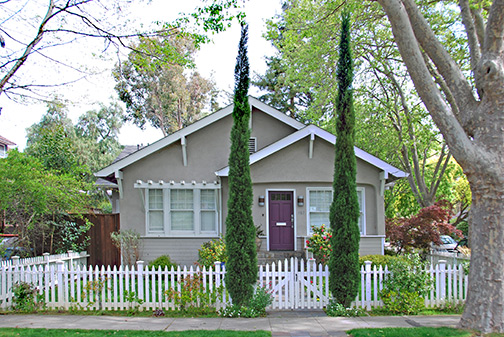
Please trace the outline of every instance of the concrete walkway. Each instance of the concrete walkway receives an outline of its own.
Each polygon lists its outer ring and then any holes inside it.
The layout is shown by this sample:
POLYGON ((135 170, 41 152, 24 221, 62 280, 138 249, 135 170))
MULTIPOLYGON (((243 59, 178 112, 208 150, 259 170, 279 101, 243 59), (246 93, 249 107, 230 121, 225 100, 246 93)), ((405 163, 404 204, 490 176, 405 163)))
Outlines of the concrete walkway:
POLYGON ((180 318, 89 316, 57 315, 0 315, 0 327, 38 328, 61 329, 96 329, 119 330, 157 330, 172 331, 195 330, 262 330, 271 331, 273 336, 313 337, 318 336, 347 336, 346 331, 354 328, 385 327, 438 327, 445 326, 454 327, 458 322, 461 316, 391 316, 351 318, 335 317, 327 317, 323 311, 306 311, 281 311, 269 312, 267 317, 250 319, 228 318, 180 318))

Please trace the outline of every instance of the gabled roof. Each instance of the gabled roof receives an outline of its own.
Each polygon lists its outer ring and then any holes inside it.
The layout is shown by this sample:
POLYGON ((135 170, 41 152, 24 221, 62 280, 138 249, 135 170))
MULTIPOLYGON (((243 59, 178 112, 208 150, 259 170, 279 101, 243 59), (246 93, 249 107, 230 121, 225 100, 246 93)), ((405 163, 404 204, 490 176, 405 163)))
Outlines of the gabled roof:
MULTIPOLYGON (((273 154, 308 136, 312 137, 316 136, 321 138, 334 145, 336 141, 336 136, 314 125, 309 125, 266 147, 255 153, 250 156, 250 165, 251 165, 273 154)), ((391 175, 396 178, 400 178, 407 177, 407 173, 360 149, 356 147, 354 147, 356 157, 384 171, 387 175, 391 175)), ((229 170, 229 166, 228 166, 214 173, 218 176, 228 176, 229 170)))
POLYGON ((0 144, 7 145, 7 146, 11 146, 16 145, 15 143, 9 140, 4 137, 0 136, 0 144))
MULTIPOLYGON (((100 177, 106 177, 146 157, 151 154, 168 146, 197 131, 223 118, 232 114, 233 108, 233 104, 230 105, 211 114, 197 121, 192 124, 169 135, 121 159, 116 161, 110 165, 95 173, 95 176, 100 177)), ((261 110, 267 114, 281 121, 297 130, 298 130, 306 126, 305 125, 277 110, 263 103, 256 98, 249 96, 249 103, 251 107, 255 107, 261 110)))

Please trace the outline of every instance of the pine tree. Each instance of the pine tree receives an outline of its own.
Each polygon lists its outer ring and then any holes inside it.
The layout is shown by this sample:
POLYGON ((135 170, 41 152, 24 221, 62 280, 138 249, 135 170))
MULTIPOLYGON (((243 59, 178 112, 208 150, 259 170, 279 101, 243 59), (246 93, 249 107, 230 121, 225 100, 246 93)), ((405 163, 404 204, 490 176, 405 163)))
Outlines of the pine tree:
POLYGON ((359 212, 359 206, 356 188, 356 161, 354 149, 354 133, 355 116, 353 106, 353 91, 352 87, 353 73, 353 64, 350 47, 350 14, 345 10, 342 15, 341 35, 338 66, 338 94, 336 104, 337 113, 336 122, 336 131, 335 158, 333 188, 334 194, 330 210, 330 223, 333 234, 331 241, 332 252, 329 263, 330 277, 330 290, 335 301, 349 308, 351 303, 357 296, 360 278, 358 253, 359 249, 360 231, 358 226, 359 212))
POLYGON ((252 216, 252 207, 253 197, 250 173, 248 144, 250 135, 249 125, 250 113, 250 107, 248 102, 249 76, 249 66, 247 52, 248 26, 243 24, 242 28, 239 49, 235 71, 234 107, 232 115, 234 123, 231 132, 231 147, 229 159, 229 170, 228 181, 229 187, 228 214, 226 220, 226 234, 225 239, 228 258, 226 265, 227 272, 225 279, 227 288, 235 305, 246 305, 253 295, 253 287, 257 280, 258 268, 255 241, 255 229, 252 216))

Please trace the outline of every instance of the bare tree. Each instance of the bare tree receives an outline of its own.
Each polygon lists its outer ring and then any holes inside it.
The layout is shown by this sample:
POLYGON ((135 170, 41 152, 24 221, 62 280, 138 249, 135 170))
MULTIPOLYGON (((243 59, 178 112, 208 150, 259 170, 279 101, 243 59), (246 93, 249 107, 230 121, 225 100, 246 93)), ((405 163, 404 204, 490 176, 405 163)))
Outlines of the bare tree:
POLYGON ((61 48, 69 48, 79 41, 89 42, 88 38, 101 39, 104 43, 102 49, 94 51, 98 55, 112 46, 128 48, 132 44, 130 40, 139 37, 165 36, 178 33, 198 26, 202 27, 201 33, 192 33, 196 41, 202 43, 209 40, 204 33, 209 31, 218 32, 224 30, 235 17, 231 11, 237 4, 238 0, 226 0, 196 8, 193 13, 179 15, 178 19, 171 23, 160 23, 157 29, 148 30, 137 27, 126 18, 131 1, 127 0, 39 0, 21 1, 5 0, 0 2, 0 48, 0 75, 0 95, 4 94, 11 98, 37 95, 37 89, 68 84, 87 76, 90 73, 61 58, 61 48), (63 66, 76 72, 72 78, 65 77, 52 80, 44 76, 35 77, 31 74, 22 71, 27 63, 45 62, 49 60, 50 64, 36 64, 39 70, 43 67, 49 68, 59 66, 63 66))

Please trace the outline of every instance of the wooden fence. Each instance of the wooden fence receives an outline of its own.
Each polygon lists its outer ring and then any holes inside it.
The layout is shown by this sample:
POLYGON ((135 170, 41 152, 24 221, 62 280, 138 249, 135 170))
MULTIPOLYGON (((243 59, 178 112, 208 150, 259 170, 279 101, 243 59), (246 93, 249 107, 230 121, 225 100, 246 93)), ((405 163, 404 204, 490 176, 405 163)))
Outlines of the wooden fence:
MULTIPOLYGON (((230 303, 230 297, 226 294, 224 281, 225 269, 218 262, 213 269, 187 267, 168 270, 148 270, 140 260, 136 266, 128 267, 67 268, 63 262, 42 267, 26 267, 17 265, 1 269, 0 274, 0 307, 5 310, 12 306, 13 300, 12 286, 21 281, 33 284, 43 296, 46 306, 50 309, 63 309, 80 308, 86 310, 127 310, 136 306, 143 310, 163 309, 168 310, 177 309, 178 303, 166 296, 166 291, 180 292, 187 278, 198 276, 202 284, 204 296, 215 299, 214 307, 220 308, 230 303)), ((316 265, 313 259, 305 263, 303 260, 292 259, 260 267, 258 284, 266 288, 273 296, 272 309, 322 308, 327 304, 330 298, 328 286, 329 282, 329 272, 327 266, 316 265)), ((433 277, 435 286, 425 300, 426 307, 440 306, 447 301, 458 303, 465 301, 467 289, 467 278, 461 266, 452 266, 441 263, 426 270, 433 277)), ((372 267, 369 261, 361 270, 361 291, 353 305, 369 310, 382 305, 379 295, 387 269, 372 267)))
MULTIPOLYGON (((88 261, 88 265, 93 266, 100 266, 104 265, 117 266, 121 265, 121 250, 113 245, 110 235, 111 232, 115 232, 120 230, 120 225, 119 214, 84 214, 84 218, 93 223, 93 225, 88 232, 90 239, 90 244, 87 250, 90 256, 88 261)), ((82 219, 76 218, 72 220, 78 223, 83 223, 82 219)))

